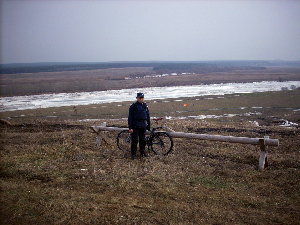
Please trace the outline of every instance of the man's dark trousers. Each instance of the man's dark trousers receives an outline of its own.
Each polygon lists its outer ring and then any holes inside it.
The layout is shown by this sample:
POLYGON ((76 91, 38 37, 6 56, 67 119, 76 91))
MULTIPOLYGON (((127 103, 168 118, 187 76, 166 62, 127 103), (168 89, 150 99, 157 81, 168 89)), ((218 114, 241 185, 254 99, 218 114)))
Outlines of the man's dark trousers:
POLYGON ((131 154, 133 158, 136 156, 137 149, 137 145, 139 142, 139 148, 141 157, 142 156, 146 156, 145 153, 145 144, 146 146, 145 136, 146 128, 134 128, 133 131, 133 133, 131 133, 131 140, 132 138, 131 147, 131 154))

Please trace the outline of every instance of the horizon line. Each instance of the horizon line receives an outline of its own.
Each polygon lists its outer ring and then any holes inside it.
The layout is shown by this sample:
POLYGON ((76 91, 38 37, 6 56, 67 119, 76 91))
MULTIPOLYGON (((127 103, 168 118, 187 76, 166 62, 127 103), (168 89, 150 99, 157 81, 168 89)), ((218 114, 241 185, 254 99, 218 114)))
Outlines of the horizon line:
POLYGON ((221 59, 217 60, 133 60, 125 61, 127 60, 121 61, 47 61, 27 62, 22 62, 4 63, 0 63, 0 65, 4 65, 23 64, 51 64, 74 64, 78 63, 82 64, 86 63, 90 64, 105 63, 161 63, 159 62, 168 63, 172 63, 174 62, 178 63, 193 62, 242 62, 240 61, 247 62, 245 61, 254 62, 300 62, 300 59, 296 60, 275 59, 221 59))

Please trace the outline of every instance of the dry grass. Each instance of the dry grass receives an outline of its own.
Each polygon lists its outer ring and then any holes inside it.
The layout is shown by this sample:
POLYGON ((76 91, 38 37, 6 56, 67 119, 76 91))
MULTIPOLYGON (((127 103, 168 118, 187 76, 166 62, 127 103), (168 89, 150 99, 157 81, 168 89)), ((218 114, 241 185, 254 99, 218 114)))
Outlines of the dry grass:
MULTIPOLYGON (((299 155, 299 132, 292 136, 286 136, 283 130, 274 129, 274 138, 281 139, 281 148, 270 148, 270 158, 271 168, 261 173, 256 170, 258 159, 258 148, 254 146, 179 139, 175 140, 176 147, 173 153, 165 157, 151 157, 141 160, 132 161, 124 157, 114 144, 115 133, 107 134, 107 143, 97 149, 95 143, 95 136, 86 129, 51 129, 51 123, 38 128, 22 132, 13 127, 2 128, 1 175, 2 196, 1 201, 2 210, 1 219, 3 224, 161 224, 295 224, 299 219, 299 155)), ((184 130, 189 127, 198 128, 206 126, 219 128, 221 124, 187 121, 171 121, 168 125, 178 130, 184 130)), ((114 125, 124 126, 124 121, 113 121, 114 125)), ((250 131, 240 135, 253 136, 250 131)), ((238 126, 244 128, 243 124, 234 124, 234 128, 238 126)))
MULTIPOLYGON (((95 135, 88 128, 95 122, 78 122, 78 118, 89 118, 97 113, 95 106, 78 107, 78 113, 67 117, 67 112, 70 108, 55 109, 56 114, 63 117, 54 119, 42 117, 52 113, 54 109, 44 109, 2 113, 1 118, 11 117, 11 125, 1 124, 1 224, 8 224, 297 224, 300 220, 300 159, 299 155, 300 137, 299 130, 278 127, 273 123, 258 127, 248 122, 249 117, 225 118, 210 120, 170 120, 165 123, 176 131, 193 132, 203 131, 214 134, 254 137, 261 137, 266 133, 272 138, 278 138, 281 146, 268 148, 270 167, 263 172, 257 170, 259 151, 258 146, 212 142, 197 140, 174 139, 175 148, 172 154, 165 157, 152 156, 145 159, 130 160, 117 149, 115 142, 116 133, 106 133, 106 143, 99 147, 95 146, 95 135), (29 117, 17 117, 18 113, 33 116, 29 117)), ((251 116, 251 120, 263 120, 264 115, 283 115, 296 121, 300 120, 297 112, 276 108, 274 104, 279 102, 282 107, 300 108, 298 103, 294 101, 299 94, 299 90, 290 92, 229 96, 221 101, 217 98, 210 100, 202 99, 203 107, 211 108, 225 104, 221 113, 226 113, 233 108, 241 106, 248 99, 248 108, 263 100, 274 108, 272 114, 267 110, 262 110, 262 115, 251 116), (271 101, 276 95, 279 101, 271 101)), ((101 111, 97 125, 106 120, 109 125, 126 126, 126 120, 110 119, 109 114, 115 111, 115 117, 119 118, 126 113, 127 105, 119 107, 112 104, 101 111)), ((176 112, 184 102, 157 103, 150 104, 153 114, 157 109, 157 115, 163 115, 168 111, 176 112)), ((199 101, 186 99, 190 105, 196 109, 199 101)))

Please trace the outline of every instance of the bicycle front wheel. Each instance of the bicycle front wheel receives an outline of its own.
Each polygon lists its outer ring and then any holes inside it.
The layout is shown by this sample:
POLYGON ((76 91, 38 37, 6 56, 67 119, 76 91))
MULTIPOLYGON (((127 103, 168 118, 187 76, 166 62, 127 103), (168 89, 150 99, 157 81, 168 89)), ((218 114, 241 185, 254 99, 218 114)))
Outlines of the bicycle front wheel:
POLYGON ((117 144, 118 148, 124 152, 125 153, 130 153, 131 151, 131 137, 128 131, 127 130, 123 130, 125 131, 122 131, 118 134, 117 139, 117 144))
POLYGON ((173 142, 172 138, 168 133, 164 132, 158 132, 154 134, 150 139, 151 150, 156 154, 159 155, 166 155, 170 153, 172 151, 173 147, 173 142))

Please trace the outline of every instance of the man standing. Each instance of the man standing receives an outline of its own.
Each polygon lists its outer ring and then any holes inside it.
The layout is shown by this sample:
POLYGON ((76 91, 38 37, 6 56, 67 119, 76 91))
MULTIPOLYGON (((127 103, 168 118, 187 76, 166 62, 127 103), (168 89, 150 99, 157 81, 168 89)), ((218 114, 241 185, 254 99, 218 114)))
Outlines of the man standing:
POLYGON ((137 101, 130 106, 129 111, 128 121, 129 133, 131 133, 131 157, 133 160, 136 156, 137 149, 137 145, 139 142, 139 148, 141 157, 142 156, 146 156, 145 149, 145 134, 146 130, 150 130, 150 119, 149 110, 147 105, 144 101, 144 94, 142 93, 137 93, 137 98, 136 96, 137 101))

